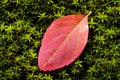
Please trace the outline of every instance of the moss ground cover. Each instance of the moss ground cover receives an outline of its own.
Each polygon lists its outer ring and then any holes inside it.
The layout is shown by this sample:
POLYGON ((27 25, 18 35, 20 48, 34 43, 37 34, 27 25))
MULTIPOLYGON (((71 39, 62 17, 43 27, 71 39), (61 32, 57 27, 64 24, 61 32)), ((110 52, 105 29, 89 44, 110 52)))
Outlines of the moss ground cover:
POLYGON ((120 78, 120 23, 120 0, 59 0, 6 0, 1 0, 0 3, 0 80, 63 80, 115 80, 119 80, 120 78), (61 69, 55 71, 49 72, 43 72, 38 69, 37 62, 37 58, 41 40, 45 31, 52 21, 56 19, 65 15, 72 14, 78 14, 89 13, 87 12, 92 11, 92 13, 89 18, 89 27, 90 29, 88 42, 85 49, 80 57, 74 62, 70 65, 61 69))

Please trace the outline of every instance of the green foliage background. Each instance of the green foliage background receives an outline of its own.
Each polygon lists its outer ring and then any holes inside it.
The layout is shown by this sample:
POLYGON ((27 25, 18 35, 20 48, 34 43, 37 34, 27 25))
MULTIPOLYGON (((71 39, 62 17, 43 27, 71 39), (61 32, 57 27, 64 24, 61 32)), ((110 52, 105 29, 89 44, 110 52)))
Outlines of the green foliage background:
POLYGON ((0 80, 120 80, 120 0, 0 0, 0 80), (82 54, 78 59, 68 66, 51 72, 43 72, 38 69, 37 62, 37 58, 41 40, 45 31, 52 22, 54 20, 65 15, 72 14, 86 14, 90 12, 88 11, 92 11, 92 13, 89 17, 89 37, 88 42, 85 49, 82 54))

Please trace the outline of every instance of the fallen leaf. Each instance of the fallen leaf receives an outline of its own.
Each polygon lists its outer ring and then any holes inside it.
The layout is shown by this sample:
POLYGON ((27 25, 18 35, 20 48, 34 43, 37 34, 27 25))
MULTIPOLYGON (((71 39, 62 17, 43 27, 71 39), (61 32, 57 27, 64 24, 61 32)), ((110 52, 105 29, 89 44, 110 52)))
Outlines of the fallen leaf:
POLYGON ((91 12, 90 13, 86 15, 80 14, 74 14, 65 16, 54 21, 46 31, 42 40, 41 46, 38 57, 38 65, 40 69, 41 70, 46 71, 50 71, 61 68, 68 65, 74 61, 82 52, 85 47, 86 43, 87 43, 88 33, 88 16, 89 16, 91 12))

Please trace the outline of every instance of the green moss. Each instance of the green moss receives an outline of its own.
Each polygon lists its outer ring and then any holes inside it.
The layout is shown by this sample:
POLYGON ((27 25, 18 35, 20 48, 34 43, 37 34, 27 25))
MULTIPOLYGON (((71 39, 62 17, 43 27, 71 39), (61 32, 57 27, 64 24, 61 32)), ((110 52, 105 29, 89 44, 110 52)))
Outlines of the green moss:
POLYGON ((19 80, 23 79, 32 80, 66 80, 119 80, 120 78, 120 37, 119 39, 120 33, 120 1, 118 0, 88 0, 90 1, 84 0, 59 0, 61 1, 55 0, 2 0, 0 2, 0 80, 19 80), (90 27, 88 43, 85 49, 80 57, 74 62, 70 65, 61 69, 50 72, 43 72, 38 69, 37 62, 37 57, 41 41, 44 33, 47 28, 52 22, 54 20, 62 16, 70 14, 78 14, 89 13, 87 12, 92 11, 92 13, 89 17, 89 27, 90 27))

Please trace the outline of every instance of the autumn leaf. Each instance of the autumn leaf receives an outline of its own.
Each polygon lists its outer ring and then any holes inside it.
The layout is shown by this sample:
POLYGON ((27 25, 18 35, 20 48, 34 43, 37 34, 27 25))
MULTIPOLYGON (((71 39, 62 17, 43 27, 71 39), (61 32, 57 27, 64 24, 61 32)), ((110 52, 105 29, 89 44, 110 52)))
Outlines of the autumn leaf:
POLYGON ((53 22, 50 26, 46 31, 42 40, 41 46, 38 57, 38 65, 40 69, 41 70, 46 71, 50 71, 61 68, 68 65, 74 61, 82 52, 85 47, 85 46, 87 42, 89 28, 88 30, 88 16, 89 16, 91 12, 90 13, 85 15, 86 14, 74 14, 65 16, 54 21, 53 22))

